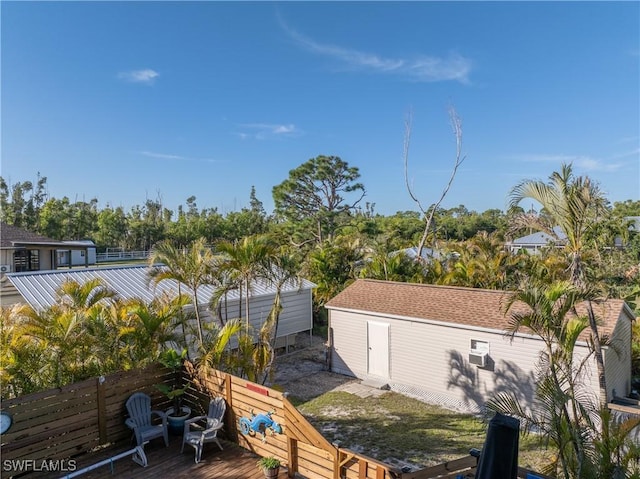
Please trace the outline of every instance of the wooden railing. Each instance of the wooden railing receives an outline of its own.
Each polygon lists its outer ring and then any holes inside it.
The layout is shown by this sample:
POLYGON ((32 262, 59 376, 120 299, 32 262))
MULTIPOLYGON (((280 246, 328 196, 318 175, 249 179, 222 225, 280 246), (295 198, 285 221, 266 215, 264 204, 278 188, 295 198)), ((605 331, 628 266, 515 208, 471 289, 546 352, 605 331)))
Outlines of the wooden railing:
MULTIPOLYGON (((477 467, 479 450, 477 453, 473 453, 467 456, 413 472, 402 474, 402 479, 432 479, 436 478, 440 479, 461 477, 465 479, 474 478, 477 467)), ((517 472, 517 477, 523 479, 533 478, 540 479, 552 479, 550 477, 522 467, 518 467, 517 472)))
POLYGON ((141 259, 146 259, 149 257, 150 251, 146 250, 139 251, 108 251, 104 253, 96 253, 96 260, 98 263, 107 262, 121 261, 141 259))

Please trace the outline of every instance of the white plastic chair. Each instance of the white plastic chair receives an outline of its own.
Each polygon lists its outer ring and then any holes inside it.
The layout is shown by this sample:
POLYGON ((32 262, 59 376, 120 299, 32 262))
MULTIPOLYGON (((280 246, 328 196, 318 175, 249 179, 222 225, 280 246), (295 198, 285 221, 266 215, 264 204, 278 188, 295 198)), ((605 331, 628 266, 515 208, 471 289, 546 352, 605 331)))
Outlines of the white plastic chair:
POLYGON ((204 444, 211 442, 215 442, 222 451, 223 447, 217 437, 218 431, 224 427, 224 416, 226 409, 226 404, 223 397, 218 397, 210 401, 207 416, 198 416, 185 421, 183 439, 181 451, 183 453, 185 444, 187 444, 195 448, 195 462, 199 464, 204 444), (197 423, 202 421, 202 426, 197 423))

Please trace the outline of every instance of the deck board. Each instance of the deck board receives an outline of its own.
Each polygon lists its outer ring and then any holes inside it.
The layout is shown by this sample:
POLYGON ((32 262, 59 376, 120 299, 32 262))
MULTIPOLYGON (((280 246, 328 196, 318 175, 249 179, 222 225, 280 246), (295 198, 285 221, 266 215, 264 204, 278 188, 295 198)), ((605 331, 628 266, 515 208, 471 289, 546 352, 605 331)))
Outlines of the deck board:
MULTIPOLYGON (((264 477, 256 464, 259 457, 234 443, 223 441, 224 450, 220 450, 216 444, 206 444, 200 463, 196 464, 194 460, 195 452, 192 447, 185 447, 184 453, 180 453, 181 437, 171 437, 169 446, 165 447, 161 440, 155 440, 145 446, 145 452, 149 466, 143 467, 133 462, 129 455, 112 463, 113 468, 108 464, 78 476, 79 479, 111 479, 115 478, 140 479, 161 479, 165 477, 197 479, 260 479, 264 477)), ((78 470, 112 457, 133 447, 130 443, 88 454, 76 458, 78 470)), ((49 479, 65 477, 64 473, 44 473, 40 472, 20 477, 26 479, 36 478, 49 479)), ((286 468, 281 468, 278 479, 288 478, 286 468)))

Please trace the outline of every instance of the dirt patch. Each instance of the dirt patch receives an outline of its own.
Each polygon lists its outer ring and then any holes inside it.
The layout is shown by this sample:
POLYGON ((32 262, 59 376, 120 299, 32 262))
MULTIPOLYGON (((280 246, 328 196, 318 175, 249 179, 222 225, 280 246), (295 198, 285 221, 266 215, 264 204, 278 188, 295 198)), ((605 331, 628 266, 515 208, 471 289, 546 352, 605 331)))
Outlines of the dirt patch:
MULTIPOLYGON (((425 459, 423 453, 395 449, 394 454, 385 447, 381 450, 379 446, 380 428, 389 425, 385 423, 370 427, 363 426, 361 418, 365 413, 363 399, 353 395, 349 405, 342 404, 338 401, 324 405, 318 413, 307 411, 306 403, 329 392, 335 391, 344 394, 351 391, 350 385, 359 383, 360 380, 328 371, 327 350, 322 338, 303 335, 296 339, 296 349, 286 354, 282 350, 276 358, 273 377, 267 384, 288 394, 293 403, 300 406, 303 413, 329 441, 343 445, 355 452, 373 457, 399 469, 412 470, 437 463, 425 459), (416 457, 422 460, 420 465, 416 465, 416 457)), ((392 422, 403 422, 401 417, 391 414, 385 408, 378 406, 369 412, 392 422)))
POLYGON ((272 379, 269 384, 274 387, 287 393, 296 401, 303 402, 315 398, 344 384, 359 381, 356 379, 328 371, 327 349, 323 339, 316 336, 303 335, 296 339, 296 344, 300 349, 284 354, 278 355, 275 362, 275 371, 272 379))

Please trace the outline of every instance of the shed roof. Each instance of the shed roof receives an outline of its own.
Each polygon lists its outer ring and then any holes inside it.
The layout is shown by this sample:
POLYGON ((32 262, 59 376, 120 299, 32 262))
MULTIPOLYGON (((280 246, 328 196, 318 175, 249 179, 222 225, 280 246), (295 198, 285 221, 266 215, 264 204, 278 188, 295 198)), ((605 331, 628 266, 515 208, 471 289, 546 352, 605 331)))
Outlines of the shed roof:
MULTIPOLYGON (((411 318, 503 331, 508 327, 509 315, 504 313, 504 308, 510 292, 493 290, 374 280, 358 279, 326 304, 327 309, 344 310, 365 313, 376 313, 401 318, 411 318)), ((600 331, 606 334, 611 334, 618 319, 625 310, 630 320, 634 318, 624 300, 611 299, 601 304, 594 305, 596 314, 603 322, 600 331)), ((513 307, 525 312, 526 305, 516 303, 513 307)))
MULTIPOLYGON (((17 273, 8 273, 7 277, 29 304, 35 309, 41 310, 54 305, 58 298, 57 292, 62 284, 68 280, 77 281, 80 285, 94 278, 100 278, 123 299, 139 298, 149 302, 156 296, 165 292, 174 295, 178 293, 178 282, 170 280, 163 280, 156 286, 149 284, 147 272, 150 266, 144 265, 92 268, 91 269, 59 270, 17 273)), ((252 285, 252 297, 276 294, 276 287, 264 281, 255 281, 252 285)), ((283 288, 281 292, 292 292, 301 289, 312 289, 315 285, 311 282, 303 279, 300 285, 292 281, 288 282, 283 288)), ((198 292, 198 299, 201 304, 206 304, 216 290, 214 286, 206 285, 200 288, 198 292)), ((228 300, 233 300, 239 298, 239 293, 236 289, 227 295, 228 300)), ((187 292, 184 285, 181 289, 183 293, 187 292)))

